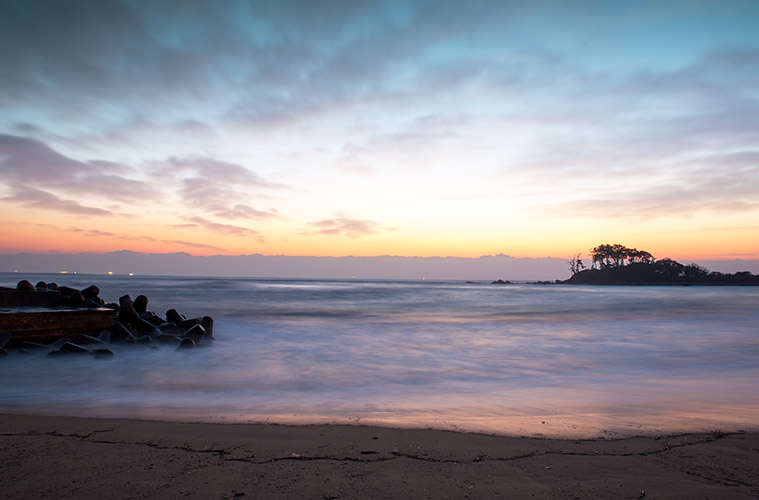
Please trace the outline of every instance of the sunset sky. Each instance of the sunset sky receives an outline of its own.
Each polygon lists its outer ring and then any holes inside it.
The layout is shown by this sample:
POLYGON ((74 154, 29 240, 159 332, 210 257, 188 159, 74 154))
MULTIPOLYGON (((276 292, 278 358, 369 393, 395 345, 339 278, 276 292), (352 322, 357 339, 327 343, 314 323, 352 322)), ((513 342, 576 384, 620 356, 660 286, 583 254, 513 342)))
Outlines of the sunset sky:
POLYGON ((759 250, 759 1, 590 2, 542 1, 361 2, 37 1, 0 1, 0 253, 114 251, 331 256, 476 256, 502 253, 518 257, 565 257, 603 243, 618 243, 677 259, 758 259, 759 250))

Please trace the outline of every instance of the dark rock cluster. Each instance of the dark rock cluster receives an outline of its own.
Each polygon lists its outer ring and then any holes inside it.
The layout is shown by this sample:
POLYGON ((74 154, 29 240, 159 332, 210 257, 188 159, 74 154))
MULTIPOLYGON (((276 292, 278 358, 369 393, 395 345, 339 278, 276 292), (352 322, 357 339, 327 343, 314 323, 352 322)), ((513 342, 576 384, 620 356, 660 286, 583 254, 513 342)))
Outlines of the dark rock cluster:
POLYGON ((163 317, 148 309, 148 298, 141 294, 134 299, 125 294, 116 302, 107 303, 99 296, 100 290, 95 284, 80 290, 41 281, 34 285, 26 280, 21 280, 14 289, 0 287, 0 306, 13 308, 0 313, 0 320, 3 314, 22 315, 30 316, 32 322, 37 318, 39 328, 28 324, 23 328, 17 326, 21 321, 4 326, 9 331, 0 331, 0 355, 7 355, 9 348, 25 354, 36 353, 51 356, 58 356, 66 354, 88 354, 98 357, 114 356, 114 346, 118 344, 132 344, 155 348, 171 346, 177 349, 186 349, 209 344, 213 341, 213 319, 209 316, 188 318, 174 309, 169 309, 163 317), (86 316, 79 332, 76 325, 61 325, 58 331, 66 330, 72 333, 46 337, 44 329, 67 319, 56 312, 82 310, 86 316), (40 307, 48 308, 40 312, 40 307), (29 306, 37 307, 32 311, 29 306))

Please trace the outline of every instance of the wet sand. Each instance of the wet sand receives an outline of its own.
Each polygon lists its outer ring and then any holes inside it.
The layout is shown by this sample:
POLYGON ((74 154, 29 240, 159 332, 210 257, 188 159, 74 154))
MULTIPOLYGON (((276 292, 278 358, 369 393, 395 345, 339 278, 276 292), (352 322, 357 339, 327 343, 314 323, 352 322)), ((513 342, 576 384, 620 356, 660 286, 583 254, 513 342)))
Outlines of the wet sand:
POLYGON ((362 498, 417 498, 694 499, 759 498, 759 433, 708 433, 606 440, 565 440, 509 437, 441 431, 329 425, 295 426, 260 424, 205 424, 109 419, 0 415, 0 464, 3 472, 0 497, 9 499, 34 498, 192 498, 203 499, 243 498, 286 498, 331 499, 362 498))

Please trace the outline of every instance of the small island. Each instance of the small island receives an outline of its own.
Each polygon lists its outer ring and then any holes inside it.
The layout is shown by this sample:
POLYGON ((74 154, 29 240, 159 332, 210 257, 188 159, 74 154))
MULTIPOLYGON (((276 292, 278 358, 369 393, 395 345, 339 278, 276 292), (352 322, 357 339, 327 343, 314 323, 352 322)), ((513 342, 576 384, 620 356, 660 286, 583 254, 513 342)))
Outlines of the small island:
POLYGON ((728 285, 759 286, 759 276, 747 271, 730 274, 711 271, 697 264, 683 264, 668 258, 657 260, 648 252, 618 244, 602 244, 590 250, 591 264, 587 269, 579 253, 568 261, 572 275, 568 280, 557 280, 557 284, 616 285, 728 285))

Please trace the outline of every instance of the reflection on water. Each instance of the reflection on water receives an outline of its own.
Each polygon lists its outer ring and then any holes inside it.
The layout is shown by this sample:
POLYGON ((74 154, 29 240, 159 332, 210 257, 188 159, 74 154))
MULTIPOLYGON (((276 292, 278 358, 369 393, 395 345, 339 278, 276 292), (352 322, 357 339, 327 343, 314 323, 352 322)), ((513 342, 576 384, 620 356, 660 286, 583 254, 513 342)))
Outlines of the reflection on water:
MULTIPOLYGON (((634 434, 689 430, 756 428, 759 403, 755 382, 759 373, 759 289, 750 287, 619 287, 499 286, 425 282, 387 282, 59 276, 40 278, 74 286, 99 284, 103 297, 111 301, 124 293, 148 295, 151 308, 161 314, 174 306, 189 316, 214 315, 217 343, 194 351, 119 349, 114 359, 11 357, 0 363, 0 376, 7 382, 0 393, 0 411, 224 421, 345 422, 434 427, 504 433, 574 436, 634 434)), ((0 276, 6 286, 15 283, 14 275, 0 276)))

